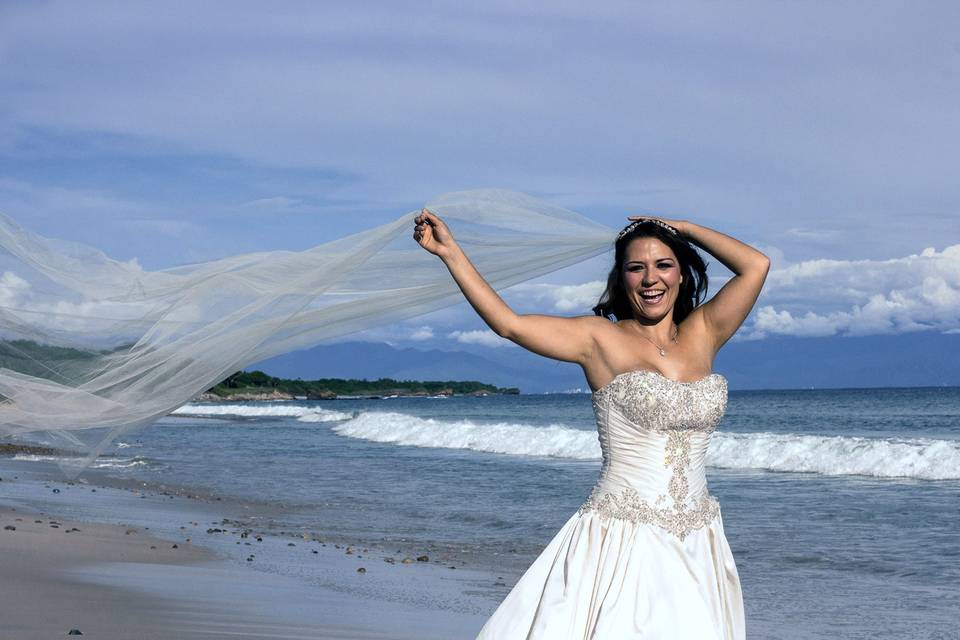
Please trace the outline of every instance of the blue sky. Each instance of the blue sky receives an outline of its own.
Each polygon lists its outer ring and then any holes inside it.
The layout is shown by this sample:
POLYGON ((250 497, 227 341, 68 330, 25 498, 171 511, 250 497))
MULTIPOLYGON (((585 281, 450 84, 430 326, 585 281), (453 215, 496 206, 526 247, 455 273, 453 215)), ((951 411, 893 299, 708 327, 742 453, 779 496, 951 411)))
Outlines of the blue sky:
MULTIPOLYGON (((738 339, 761 339, 770 335, 864 335, 924 330, 960 332, 960 35, 957 3, 560 3, 486 3, 3 2, 0 12, 0 210, 44 235, 76 239, 152 269, 270 248, 299 249, 398 217, 445 191, 499 186, 532 193, 614 226, 638 210, 696 221, 757 245, 774 259, 768 286, 738 339)), ((508 293, 522 311, 587 313, 607 265, 596 259, 508 293)), ((499 345, 463 306, 368 334, 394 343, 499 345)), ((717 285, 729 274, 711 270, 717 285)))

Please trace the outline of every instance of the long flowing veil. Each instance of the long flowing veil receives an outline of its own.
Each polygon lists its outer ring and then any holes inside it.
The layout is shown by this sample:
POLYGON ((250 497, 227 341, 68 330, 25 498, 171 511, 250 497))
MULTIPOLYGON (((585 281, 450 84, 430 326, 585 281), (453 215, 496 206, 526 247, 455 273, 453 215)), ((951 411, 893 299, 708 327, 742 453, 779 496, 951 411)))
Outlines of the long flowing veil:
MULTIPOLYGON (((314 345, 324 340, 427 313, 463 299, 443 264, 413 243, 411 212, 390 223, 299 252, 277 251, 246 254, 215 261, 146 272, 135 262, 119 262, 88 246, 40 237, 0 215, 0 436, 50 442, 83 454, 88 464, 118 435, 157 420, 238 370, 272 356, 314 345)), ((597 255, 611 248, 614 231, 580 215, 520 193, 500 190, 454 192, 434 199, 426 205, 450 222, 458 241, 493 287, 506 287, 597 255)))

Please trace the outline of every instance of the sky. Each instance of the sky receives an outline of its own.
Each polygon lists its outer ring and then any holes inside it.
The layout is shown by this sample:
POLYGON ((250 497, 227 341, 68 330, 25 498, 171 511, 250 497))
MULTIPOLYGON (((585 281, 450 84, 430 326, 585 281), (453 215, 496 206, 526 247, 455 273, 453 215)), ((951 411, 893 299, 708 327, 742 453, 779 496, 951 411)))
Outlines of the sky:
MULTIPOLYGON (((617 228, 628 214, 647 213, 695 222, 744 240, 772 257, 765 291, 736 339, 891 334, 918 331, 960 332, 960 32, 960 5, 950 2, 577 3, 491 2, 0 2, 0 211, 31 230, 96 246, 112 256, 156 269, 266 249, 302 249, 395 219, 444 192, 483 187, 515 188, 617 228)), ((509 290, 506 298, 522 312, 589 314, 609 265, 607 255, 509 290)), ((462 305, 365 335, 397 344, 506 346, 462 305)), ((731 274, 710 259, 713 292, 731 274)))

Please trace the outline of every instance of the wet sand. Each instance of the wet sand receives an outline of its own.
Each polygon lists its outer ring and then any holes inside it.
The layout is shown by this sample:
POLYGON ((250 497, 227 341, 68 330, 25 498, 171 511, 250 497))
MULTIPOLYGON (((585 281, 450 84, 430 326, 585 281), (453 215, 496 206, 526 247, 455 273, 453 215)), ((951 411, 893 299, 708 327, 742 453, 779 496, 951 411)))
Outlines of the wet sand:
MULTIPOLYGON (((107 639, 292 638, 315 638, 372 639, 435 637, 436 627, 423 637, 409 631, 417 626, 416 611, 376 609, 345 594, 312 590, 305 594, 301 584, 276 576, 255 576, 216 558, 212 553, 189 542, 173 542, 156 538, 142 528, 76 522, 0 506, 0 638, 21 639, 62 637, 74 628, 87 637, 107 639), (369 620, 369 625, 353 625, 350 620, 369 620)), ((467 631, 450 629, 451 637, 470 637, 467 631)))

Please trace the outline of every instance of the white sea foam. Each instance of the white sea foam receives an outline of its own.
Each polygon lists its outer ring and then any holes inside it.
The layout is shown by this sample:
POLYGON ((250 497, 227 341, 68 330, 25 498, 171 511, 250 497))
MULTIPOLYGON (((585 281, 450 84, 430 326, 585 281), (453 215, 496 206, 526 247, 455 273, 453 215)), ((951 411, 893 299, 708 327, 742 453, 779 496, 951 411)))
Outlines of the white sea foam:
POLYGON ((125 469, 151 465, 149 460, 137 457, 132 459, 107 459, 101 458, 92 463, 91 468, 118 469, 125 469))
MULTIPOLYGON (((707 459, 708 467, 737 469, 755 469, 788 472, 811 472, 826 475, 860 475, 888 478, 902 477, 929 480, 960 479, 960 441, 932 439, 904 439, 759 433, 731 433, 718 431, 713 436, 707 459)), ((600 449, 596 432, 555 425, 543 427, 516 423, 477 424, 468 420, 442 421, 389 412, 366 412, 333 428, 339 435, 399 445, 463 449, 512 455, 551 456, 582 460, 600 460, 600 449)))
POLYGON ((334 427, 334 431, 345 436, 401 445, 462 449, 516 455, 550 456, 580 459, 599 459, 600 451, 596 433, 557 425, 541 427, 512 423, 478 424, 468 420, 442 421, 389 412, 367 412, 334 427))
POLYGON ((185 416, 210 417, 294 417, 303 422, 328 422, 348 419, 354 417, 353 413, 289 404, 254 405, 240 404, 187 404, 173 411, 172 415, 185 416))
POLYGON ((328 410, 320 410, 318 411, 312 411, 296 418, 298 421, 311 423, 322 422, 330 422, 346 420, 353 418, 356 414, 351 412, 344 412, 328 410))
POLYGON ((57 456, 52 456, 29 454, 16 454, 13 458, 14 460, 27 461, 46 461, 57 462, 69 459, 57 456))
MULTIPOLYGON (((91 464, 91 468, 108 469, 125 469, 151 465, 149 460, 139 457, 127 459, 107 458, 100 458, 91 464)), ((86 458, 51 456, 46 455, 24 454, 16 454, 13 459, 15 460, 37 462, 50 462, 72 464, 80 464, 84 462, 86 458)))
POLYGON ((732 433, 718 432, 712 441, 707 460, 708 466, 738 469, 759 469, 794 472, 810 472, 828 475, 860 475, 887 478, 897 477, 930 480, 947 480, 960 479, 960 441, 922 438, 875 438, 765 433, 732 433))

